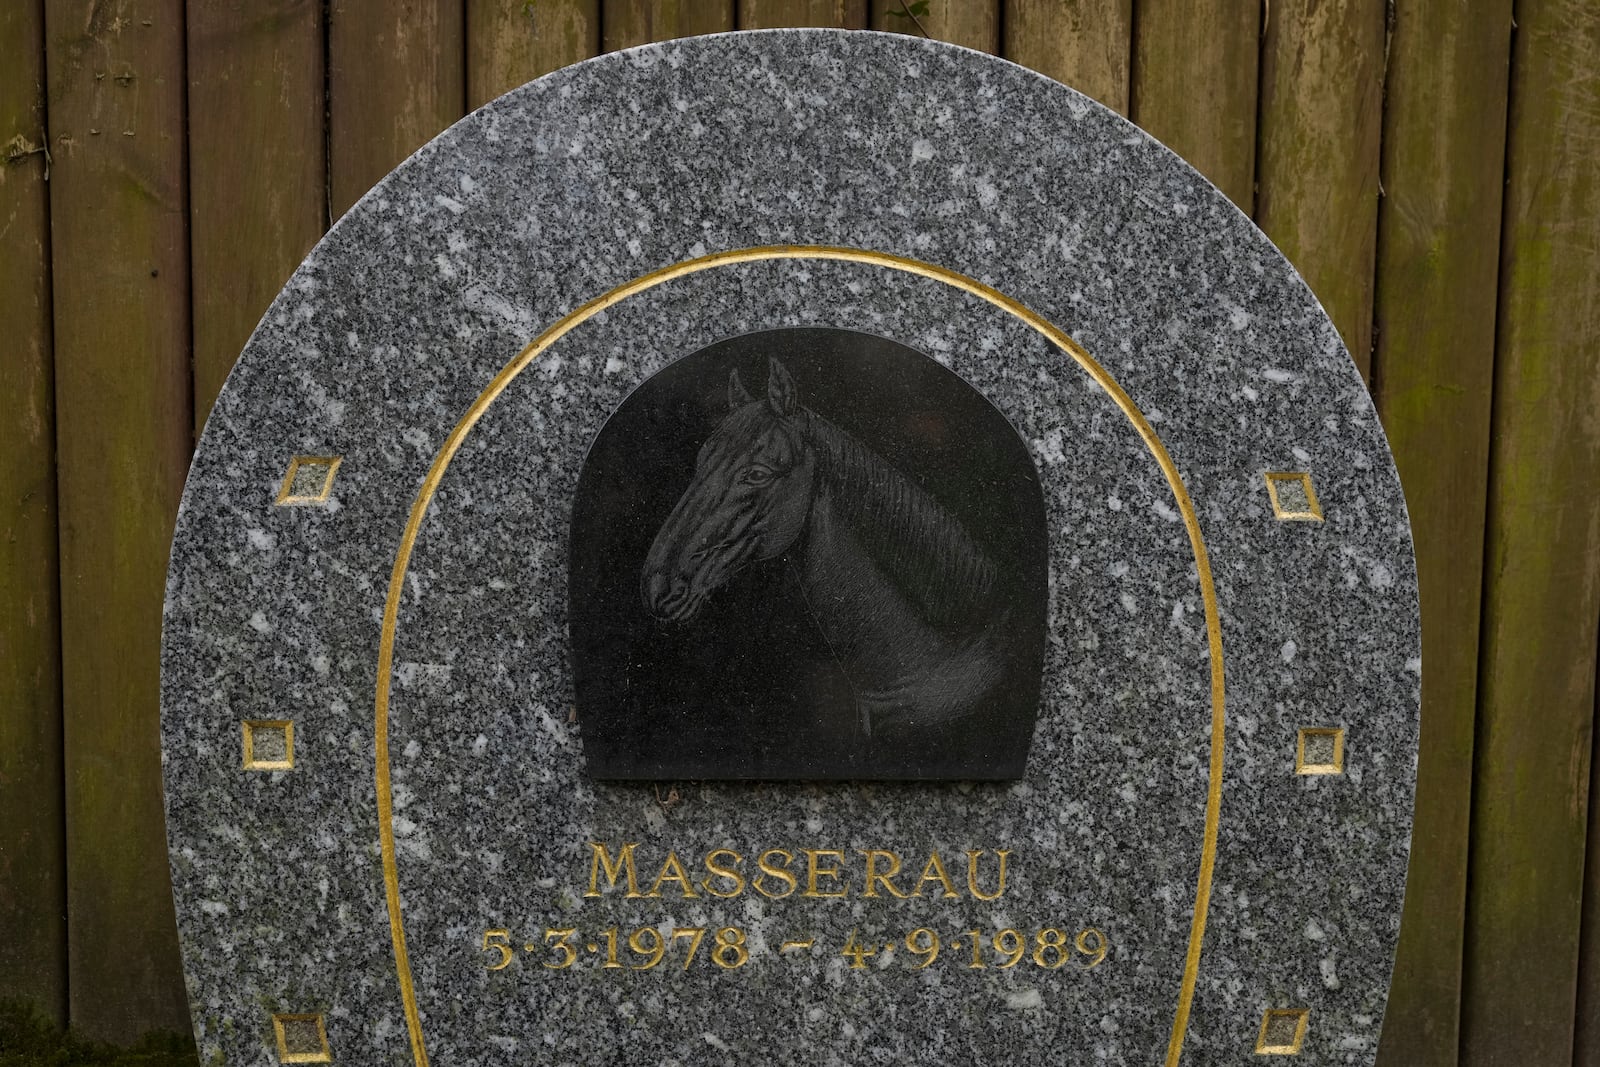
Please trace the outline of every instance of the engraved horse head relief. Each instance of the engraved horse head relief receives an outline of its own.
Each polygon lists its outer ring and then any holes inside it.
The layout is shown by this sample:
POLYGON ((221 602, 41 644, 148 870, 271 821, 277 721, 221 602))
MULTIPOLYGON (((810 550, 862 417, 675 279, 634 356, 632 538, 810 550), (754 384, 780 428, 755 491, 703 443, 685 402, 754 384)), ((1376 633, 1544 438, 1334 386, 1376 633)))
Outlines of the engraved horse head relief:
POLYGON ((864 735, 884 723, 937 724, 975 711, 1007 674, 1003 639, 1011 622, 994 563, 957 520, 935 498, 860 441, 802 404, 794 380, 781 362, 772 359, 764 396, 753 396, 733 371, 728 382, 728 414, 700 449, 692 480, 654 539, 640 575, 643 604, 654 617, 667 624, 688 619, 700 611, 714 591, 732 581, 752 562, 788 557, 810 615, 851 682, 864 735))
POLYGON ((1042 688, 1048 584, 1044 498, 1031 452, 1003 413, 979 391, 929 356, 892 340, 842 328, 795 327, 729 337, 663 366, 622 399, 593 440, 574 495, 568 573, 568 617, 577 718, 588 773, 602 779, 1010 779, 1023 774, 1042 688))

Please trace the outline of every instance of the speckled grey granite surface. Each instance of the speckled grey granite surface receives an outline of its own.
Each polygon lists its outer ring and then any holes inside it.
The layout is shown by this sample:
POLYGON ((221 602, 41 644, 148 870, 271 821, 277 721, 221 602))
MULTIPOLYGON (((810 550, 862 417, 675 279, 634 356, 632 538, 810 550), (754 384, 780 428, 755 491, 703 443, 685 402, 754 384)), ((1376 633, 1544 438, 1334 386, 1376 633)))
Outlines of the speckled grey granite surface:
MULTIPOLYGON (((1133 424, 1078 365, 1017 317, 945 282, 871 262, 789 258, 724 265, 659 283, 585 320, 527 367, 484 412, 440 481, 402 582, 388 720, 395 863, 422 1045, 432 1063, 1165 1063, 1180 1005, 1203 850, 1212 750, 1210 652, 1197 567, 1173 493, 1133 424), (572 492, 587 444, 622 396, 662 365, 724 336, 787 325, 838 326, 889 336, 939 359, 988 396, 1030 443, 1044 484, 1051 536, 1050 626, 1044 697, 1025 780, 1004 784, 598 784, 585 777, 566 649, 566 538, 572 492), (591 841, 637 842, 641 878, 651 881, 671 848, 692 865, 716 847, 754 858, 765 849, 846 851, 856 891, 845 899, 692 898, 587 898, 591 841), (998 901, 862 898, 860 849, 892 849, 917 868, 937 849, 964 884, 966 850, 1011 850, 1008 886, 998 901), (611 928, 739 927, 751 959, 732 971, 676 942, 654 970, 600 967, 611 928), (1111 950, 1099 967, 1035 965, 1034 932, 1104 930, 1111 950), (963 932, 1012 927, 1031 938, 1018 967, 973 969, 963 932), (946 948, 924 971, 899 942, 918 926, 939 931, 946 948), (551 971, 546 928, 578 928, 576 964, 551 971), (481 944, 486 930, 508 929, 514 958, 502 971, 481 944), (852 930, 879 951, 858 971, 838 952, 852 930)), ((271 1013, 323 1013, 334 1063, 415 1063, 386 900, 375 775, 375 694, 384 603, 410 507, 449 432, 523 346, 575 308, 643 274, 707 254, 770 245, 845 246, 932 264, 976 278, 1070 333, 1127 392, 1165 444, 1193 500, 1214 576, 1227 687, 1220 820, 1206 928, 1180 1062, 1247 1063, 1267 1008, 1310 1009, 1300 1063, 1371 1064, 1377 1043, 1402 897, 1414 780, 1420 664, 1414 571, 1403 500, 1372 405, 1331 324, 1285 260, 1218 192, 1145 134, 1071 90, 992 57, 906 37, 821 30, 688 39, 608 56, 553 74, 481 109, 430 143, 349 212, 298 270, 247 347, 203 434, 177 527, 165 620, 163 742, 174 888, 197 1036, 207 1062, 274 1063, 271 1013), (243 770, 240 721, 293 719, 294 770, 243 770), (272 506, 293 455, 343 457, 325 505, 272 506), (1326 522, 1278 522, 1267 495, 1265 471, 1309 471, 1326 522), (1345 728, 1345 774, 1295 774, 1298 727, 1345 728)))

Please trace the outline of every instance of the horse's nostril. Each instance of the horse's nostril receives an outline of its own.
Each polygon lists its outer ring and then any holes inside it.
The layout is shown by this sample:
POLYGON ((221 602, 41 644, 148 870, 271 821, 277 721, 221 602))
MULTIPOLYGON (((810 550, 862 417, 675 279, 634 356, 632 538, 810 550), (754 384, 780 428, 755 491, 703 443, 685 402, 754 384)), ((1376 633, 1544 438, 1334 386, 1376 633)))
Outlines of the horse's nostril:
POLYGON ((692 584, 688 576, 677 574, 670 575, 662 570, 651 570, 642 576, 642 591, 648 610, 660 619, 676 619, 685 612, 692 596, 692 584))
POLYGON ((663 571, 653 571, 646 577, 646 590, 649 604, 655 611, 669 611, 683 602, 689 596, 690 584, 687 578, 680 575, 675 575, 669 578, 663 571))

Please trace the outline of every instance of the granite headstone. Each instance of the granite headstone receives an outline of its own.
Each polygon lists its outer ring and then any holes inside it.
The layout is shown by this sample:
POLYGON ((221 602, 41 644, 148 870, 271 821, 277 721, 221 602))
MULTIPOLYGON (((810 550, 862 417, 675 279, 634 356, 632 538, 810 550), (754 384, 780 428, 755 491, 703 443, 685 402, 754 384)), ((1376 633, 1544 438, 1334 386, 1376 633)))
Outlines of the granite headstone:
POLYGON ((779 30, 681 40, 611 54, 544 77, 476 111, 420 150, 347 213, 294 274, 250 341, 205 427, 177 523, 163 634, 163 746, 172 873, 195 1030, 205 1063, 1236 1064, 1279 1054, 1313 1065, 1373 1063, 1398 929, 1414 790, 1420 671, 1417 596, 1405 503, 1371 401, 1333 326, 1289 264, 1221 194, 1148 135, 1074 91, 996 58, 907 36, 779 30))

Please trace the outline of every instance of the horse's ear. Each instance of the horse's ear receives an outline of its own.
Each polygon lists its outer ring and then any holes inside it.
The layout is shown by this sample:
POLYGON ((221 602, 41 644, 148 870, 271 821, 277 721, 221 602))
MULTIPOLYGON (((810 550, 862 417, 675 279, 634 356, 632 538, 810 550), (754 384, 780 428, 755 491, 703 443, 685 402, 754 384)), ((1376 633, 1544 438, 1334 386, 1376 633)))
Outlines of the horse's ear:
POLYGON ((782 418, 791 415, 798 406, 794 381, 787 370, 777 359, 769 357, 768 402, 773 411, 782 418))
POLYGON ((746 389, 736 370, 731 370, 728 386, 728 399, 730 411, 738 409, 755 401, 755 397, 746 389))

